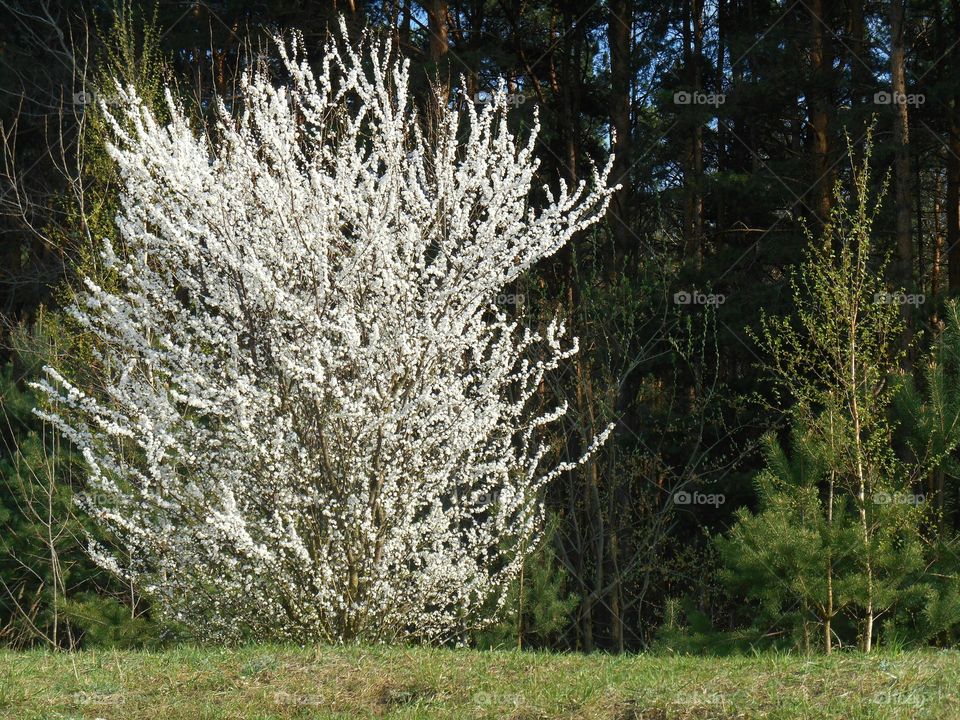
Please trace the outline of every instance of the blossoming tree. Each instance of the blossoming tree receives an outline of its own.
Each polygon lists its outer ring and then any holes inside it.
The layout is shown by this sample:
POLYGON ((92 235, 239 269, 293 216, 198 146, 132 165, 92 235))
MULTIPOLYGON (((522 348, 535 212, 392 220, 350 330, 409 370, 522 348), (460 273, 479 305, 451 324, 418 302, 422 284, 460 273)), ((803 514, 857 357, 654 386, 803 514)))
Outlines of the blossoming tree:
POLYGON ((92 545, 96 561, 140 587, 160 610, 206 638, 317 641, 448 639, 494 618, 537 533, 542 486, 572 464, 546 467, 543 428, 563 415, 565 406, 542 409, 540 381, 578 348, 558 320, 536 333, 499 310, 492 300, 510 282, 599 218, 607 205, 609 164, 588 186, 561 187, 536 211, 528 201, 538 165, 532 153, 537 129, 524 144, 508 130, 502 93, 485 107, 442 110, 433 140, 426 139, 408 93, 408 63, 394 61, 389 44, 367 38, 359 50, 336 40, 328 46, 317 74, 306 64, 300 40, 279 48, 289 82, 277 88, 262 69, 244 76, 241 111, 233 115, 221 102, 215 127, 200 133, 168 91, 170 122, 162 126, 130 89, 119 89, 123 108, 111 118, 115 139, 111 152, 122 176, 122 208, 117 220, 124 252, 107 244, 103 255, 117 282, 111 291, 88 279, 71 312, 93 340, 101 369, 96 387, 83 387, 52 367, 38 384, 52 399, 43 412, 82 452, 91 469, 84 505, 121 551, 92 545))

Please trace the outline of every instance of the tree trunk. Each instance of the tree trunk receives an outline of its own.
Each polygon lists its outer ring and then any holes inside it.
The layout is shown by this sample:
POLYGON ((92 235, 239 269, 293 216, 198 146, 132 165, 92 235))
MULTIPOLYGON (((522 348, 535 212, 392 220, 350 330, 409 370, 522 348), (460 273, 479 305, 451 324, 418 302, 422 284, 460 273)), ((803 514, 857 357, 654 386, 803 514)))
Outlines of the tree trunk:
POLYGON ((851 0, 848 4, 848 11, 847 22, 849 30, 850 40, 848 44, 847 63, 849 70, 852 84, 851 93, 854 99, 859 100, 870 95, 874 84, 874 76, 864 60, 868 48, 865 17, 864 0, 851 0))
POLYGON ((858 485, 858 507, 864 551, 864 566, 866 577, 865 627, 863 641, 863 651, 867 653, 871 652, 874 614, 873 570, 870 527, 867 516, 868 489, 863 460, 863 443, 857 392, 859 382, 856 363, 857 349, 855 345, 856 327, 854 321, 854 326, 850 328, 851 338, 850 390, 851 412, 853 423, 853 434, 855 468, 858 485))
POLYGON ((832 619, 835 613, 834 606, 833 571, 832 544, 833 510, 835 486, 835 474, 831 472, 829 487, 827 520, 830 533, 829 537, 831 544, 828 550, 827 567, 827 590, 826 607, 824 615, 824 648, 827 655, 832 654, 832 619))
POLYGON ((941 282, 941 271, 944 241, 943 236, 943 225, 942 220, 943 204, 941 199, 942 185, 941 174, 938 168, 934 178, 933 205, 933 242, 930 275, 930 295, 933 302, 934 312, 936 313, 941 282))
MULTIPOLYGON (((703 164, 703 127, 699 117, 700 111, 696 106, 691 106, 690 110, 693 120, 689 133, 687 161, 685 171, 686 196, 684 229, 685 241, 685 261, 697 270, 702 267, 703 248, 703 207, 702 186, 703 164)), ((703 38, 703 0, 688 0, 684 5, 686 15, 684 26, 685 73, 691 94, 700 93, 702 88, 701 62, 703 38)))
MULTIPOLYGON (((894 183, 896 212, 897 282, 910 294, 913 289, 913 251, 911 233, 912 195, 911 190, 912 179, 910 169, 908 108, 906 98, 904 43, 904 0, 891 0, 889 11, 891 34, 891 50, 890 55, 892 107, 894 111, 894 183)), ((902 339, 904 348, 909 347, 913 321, 908 304, 904 303, 902 307, 905 321, 905 331, 902 339)))
POLYGON ((946 209, 945 213, 948 274, 948 287, 950 295, 960 294, 960 116, 960 95, 954 95, 954 107, 950 109, 949 149, 947 156, 947 176, 946 209))
POLYGON ((447 0, 431 0, 426 5, 428 20, 429 42, 429 57, 437 75, 439 102, 444 105, 448 98, 450 82, 448 61, 449 47, 449 12, 447 0))
MULTIPOLYGON (((592 652, 595 648, 593 631, 595 606, 601 601, 604 588, 605 546, 606 529, 600 497, 600 479, 596 459, 591 457, 581 466, 585 484, 582 490, 589 534, 587 545, 592 551, 591 559, 593 575, 592 582, 586 584, 590 589, 581 599, 581 619, 583 626, 584 652, 592 652)), ((574 360, 576 380, 575 393, 582 437, 587 438, 595 437, 597 430, 595 400, 589 366, 581 353, 574 360)), ((575 311, 577 279, 572 276, 569 281, 567 296, 571 316, 575 311)))
MULTIPOLYGON (((632 66, 631 57, 632 0, 610 0, 608 22, 608 40, 610 55, 611 86, 610 123, 616 135, 614 150, 616 155, 613 171, 614 182, 623 186, 614 196, 610 205, 611 226, 616 246, 615 256, 622 257, 632 245, 631 198, 631 183, 629 178, 631 163, 631 121, 630 114, 632 102, 631 87, 632 66)), ((615 258, 614 267, 619 265, 615 258)))
POLYGON ((619 533, 615 530, 611 530, 609 543, 610 549, 612 579, 610 593, 610 604, 612 631, 616 652, 623 653, 625 649, 622 589, 620 574, 620 568, 619 533))
POLYGON ((410 48, 412 12, 412 0, 403 0, 403 5, 402 18, 399 29, 399 37, 401 50, 407 51, 410 48))
MULTIPOLYGON (((949 294, 953 296, 960 294, 960 92, 955 91, 952 100, 952 106, 949 111, 949 134, 947 158, 947 182, 945 218, 946 222, 947 268, 949 294)), ((954 73, 960 69, 955 61, 956 51, 953 47, 956 32, 960 30, 960 0, 952 0, 952 32, 941 32, 941 47, 950 43, 949 48, 945 48, 945 52, 949 52, 951 57, 950 68, 954 73)))
MULTIPOLYGON (((718 94, 724 94, 725 40, 726 21, 725 0, 717 0, 717 40, 714 87, 714 92, 718 94)), ((726 123, 722 120, 717 123, 716 134, 716 169, 718 173, 723 173, 727 170, 726 155, 726 123)), ((726 203, 720 202, 715 205, 714 211, 717 229, 722 232, 726 227, 726 203)))
POLYGON ((815 203, 813 209, 822 225, 829 220, 832 201, 832 175, 829 164, 830 149, 829 130, 829 107, 830 69, 832 65, 832 58, 828 56, 825 34, 825 20, 822 0, 810 0, 808 7, 810 15, 810 84, 808 90, 808 108, 813 154, 815 203))

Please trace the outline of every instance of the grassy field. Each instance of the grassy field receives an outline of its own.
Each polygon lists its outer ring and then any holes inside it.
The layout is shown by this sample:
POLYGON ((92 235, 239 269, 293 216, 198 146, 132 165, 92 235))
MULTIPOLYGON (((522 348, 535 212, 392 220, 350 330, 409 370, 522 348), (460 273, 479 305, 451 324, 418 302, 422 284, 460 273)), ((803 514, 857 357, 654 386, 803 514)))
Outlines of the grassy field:
POLYGON ((778 655, 720 658, 661 656, 588 656, 458 650, 390 648, 311 649, 256 647, 237 650, 183 648, 160 653, 97 651, 56 655, 44 652, 0 652, 0 718, 22 720, 57 718, 164 720, 387 717, 396 718, 574 718, 666 720, 756 718, 948 718, 960 718, 960 652, 921 652, 886 655, 839 654, 829 658, 778 655))

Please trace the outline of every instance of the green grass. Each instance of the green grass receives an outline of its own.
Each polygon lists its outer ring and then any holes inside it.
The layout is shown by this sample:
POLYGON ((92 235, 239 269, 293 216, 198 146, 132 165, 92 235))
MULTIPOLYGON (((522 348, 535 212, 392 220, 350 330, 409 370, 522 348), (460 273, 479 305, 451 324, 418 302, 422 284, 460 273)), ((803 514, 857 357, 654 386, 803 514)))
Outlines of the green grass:
POLYGON ((827 658, 769 654, 746 657, 701 658, 658 655, 608 656, 407 648, 337 648, 305 649, 266 646, 232 650, 185 648, 161 652, 89 651, 74 654, 0 652, 0 718, 22 720, 57 718, 171 720, 388 717, 393 718, 572 718, 667 720, 755 718, 839 718, 960 718, 960 652, 912 652, 866 656, 847 652, 827 658))

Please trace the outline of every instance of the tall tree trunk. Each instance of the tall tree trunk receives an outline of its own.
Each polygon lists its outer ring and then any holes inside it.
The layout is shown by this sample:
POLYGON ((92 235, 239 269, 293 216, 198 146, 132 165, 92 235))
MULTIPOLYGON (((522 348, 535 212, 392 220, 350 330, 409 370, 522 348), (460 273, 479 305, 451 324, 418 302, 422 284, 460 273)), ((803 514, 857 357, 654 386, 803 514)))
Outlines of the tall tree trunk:
POLYGON ((403 0, 403 7, 399 29, 399 38, 402 51, 409 51, 411 36, 412 8, 412 0, 403 0))
MULTIPOLYGON (((960 295, 960 92, 955 91, 952 100, 952 106, 949 111, 949 146, 947 154, 947 182, 945 218, 947 226, 946 233, 948 276, 948 287, 950 295, 960 295)), ((953 33, 960 31, 960 0, 951 0, 953 33)), ((949 66, 955 73, 960 69, 956 60, 956 48, 949 49, 951 60, 949 66)), ((941 46, 954 42, 954 36, 949 32, 943 32, 941 46)))
POLYGON ((568 180, 575 183, 578 178, 578 166, 577 119, 575 111, 575 85, 577 81, 572 72, 572 64, 570 58, 572 41, 569 36, 574 32, 574 18, 565 12, 562 16, 564 23, 560 28, 560 15, 552 11, 550 25, 551 48, 548 69, 551 89, 559 101, 559 124, 560 136, 563 144, 562 155, 568 180))
POLYGON ((856 323, 850 329, 850 398, 851 418, 853 422, 853 446, 858 493, 858 509, 861 527, 861 538, 863 543, 864 561, 864 568, 866 576, 866 588, 864 630, 862 648, 865 653, 871 652, 874 621, 874 590, 873 561, 871 543, 872 535, 867 516, 867 507, 869 491, 867 485, 868 481, 864 465, 864 451, 857 389, 860 381, 857 370, 856 323))
POLYGON ((847 65, 849 69, 852 85, 852 95, 855 100, 862 99, 872 92, 874 78, 870 68, 866 64, 864 59, 867 55, 868 48, 866 26, 866 12, 864 6, 864 0, 849 0, 847 22, 849 35, 848 52, 846 58, 847 65))
MULTIPOLYGON (((588 589, 581 597, 581 621, 584 652, 591 652, 595 649, 594 630, 594 611, 604 592, 605 547, 606 533, 603 509, 600 498, 600 477, 596 459, 592 457, 582 465, 582 473, 585 483, 580 491, 584 500, 584 508, 587 519, 588 535, 587 546, 593 552, 589 562, 593 577, 590 582, 581 577, 588 589)), ((576 380, 575 394, 582 438, 595 437, 597 425, 591 369, 583 355, 578 355, 574 361, 576 380)), ((578 303, 577 290, 579 282, 571 268, 567 293, 568 309, 573 316, 578 303)))
MULTIPOLYGON (((631 119, 632 97, 632 70, 631 47, 633 12, 633 0, 609 0, 608 39, 610 55, 611 88, 610 123, 616 134, 614 179, 623 186, 613 197, 610 208, 611 226, 615 248, 608 269, 614 271, 624 266, 623 258, 629 255, 634 244, 632 203, 633 195, 630 174, 632 163, 632 136, 631 119)), ((609 547, 611 584, 609 605, 613 639, 616 650, 621 653, 625 650, 622 589, 620 569, 620 538, 619 527, 625 508, 617 502, 619 491, 611 493, 615 507, 609 507, 610 514, 609 547)), ((619 487, 621 481, 615 476, 609 479, 619 487)), ((613 398, 613 406, 618 405, 618 398, 613 398)))
MULTIPOLYGON (((690 111, 693 118, 688 143, 688 153, 685 172, 686 195, 684 231, 685 235, 685 261, 698 270, 701 266, 703 254, 703 207, 702 186, 703 164, 703 126, 699 116, 701 111, 695 106, 691 106, 690 111)), ((684 22, 685 72, 691 94, 700 93, 702 89, 702 77, 701 64, 703 37, 703 0, 688 0, 684 4, 686 17, 684 22)))
POLYGON ((948 276, 948 287, 950 295, 954 296, 960 293, 960 116, 960 96, 954 95, 954 107, 950 109, 949 148, 947 155, 947 176, 946 207, 945 211, 948 276))
POLYGON ((943 202, 941 198, 942 188, 941 172, 938 168, 934 175, 933 206, 933 237, 932 256, 930 274, 930 287, 929 291, 933 302, 935 313, 941 289, 941 276, 944 246, 942 213, 943 209, 943 202))
MULTIPOLYGON (((622 587, 620 571, 620 558, 619 533, 615 526, 611 531, 609 543, 610 547, 611 569, 610 609, 613 640, 617 652, 623 653, 625 649, 622 587)), ((623 508, 617 508, 613 511, 619 515, 623 508)))
MULTIPOLYGON (((823 617, 824 633, 824 649, 826 654, 832 654, 832 620, 837 611, 835 607, 833 545, 834 521, 834 510, 836 487, 836 469, 831 469, 828 487, 827 508, 827 517, 828 539, 826 585, 827 594, 823 617)), ((834 423, 834 408, 831 406, 829 431, 830 445, 830 463, 836 463, 837 451, 835 444, 837 433, 834 423)))
MULTIPOLYGON (((616 156, 613 171, 614 180, 623 186, 614 196, 610 205, 611 225, 616 245, 616 256, 622 257, 632 245, 632 225, 631 210, 632 190, 629 175, 632 153, 630 112, 632 103, 631 87, 632 73, 631 50, 630 46, 632 22, 632 0, 609 0, 608 39, 610 58, 611 86, 610 123, 616 135, 614 149, 616 156)), ((615 262, 614 268, 621 263, 615 262)))
POLYGON ((813 209, 821 223, 825 223, 829 220, 832 194, 832 175, 829 164, 830 150, 829 126, 830 90, 830 70, 833 58, 829 56, 822 0, 811 0, 807 6, 810 16, 810 83, 808 89, 808 106, 813 155, 815 203, 813 209))
MULTIPOLYGON (((894 111, 894 176, 896 215, 897 261, 897 281, 909 294, 913 288, 913 250, 911 234, 912 196, 911 190, 912 180, 910 167, 908 106, 906 100, 904 37, 904 12, 905 0, 891 0, 889 10, 891 37, 890 61, 892 106, 894 111)), ((903 339, 904 347, 908 347, 912 331, 913 318, 905 302, 902 306, 904 312, 905 330, 903 339)))
POLYGON ((435 69, 439 86, 437 89, 439 102, 444 105, 449 96, 450 81, 448 60, 449 48, 449 10, 447 0, 430 0, 426 5, 428 20, 429 44, 429 58, 435 69))
POLYGON ((926 275, 926 263, 924 241, 925 237, 924 230, 924 194, 921 162, 913 162, 911 193, 913 199, 914 209, 914 221, 915 225, 912 231, 916 241, 914 254, 916 259, 913 280, 910 287, 917 288, 919 292, 924 292, 924 279, 926 275))
MULTIPOLYGON (((725 86, 725 54, 726 50, 725 37, 727 14, 725 10, 726 0, 717 0, 717 39, 714 86, 714 93, 723 94, 725 86)), ((716 168, 718 173, 723 173, 727 170, 726 155, 726 129, 725 122, 722 120, 717 123, 716 136, 716 168)), ((716 226, 721 233, 726 227, 726 211, 725 203, 719 202, 715 206, 716 218, 716 226)))

